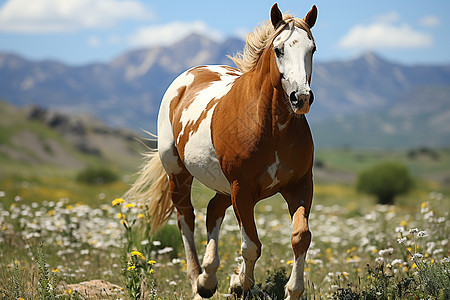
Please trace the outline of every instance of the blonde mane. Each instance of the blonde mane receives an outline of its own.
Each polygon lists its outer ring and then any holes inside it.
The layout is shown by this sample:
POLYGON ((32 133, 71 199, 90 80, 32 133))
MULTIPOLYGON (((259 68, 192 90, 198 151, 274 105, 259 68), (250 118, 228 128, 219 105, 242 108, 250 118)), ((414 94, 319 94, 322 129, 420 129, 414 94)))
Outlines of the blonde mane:
POLYGON ((247 34, 244 48, 242 52, 240 52, 233 56, 228 56, 236 65, 241 72, 245 73, 251 71, 255 68, 258 61, 264 50, 272 41, 289 23, 294 22, 294 25, 307 31, 312 39, 312 34, 308 25, 303 19, 296 18, 289 14, 284 14, 283 19, 286 23, 284 26, 280 26, 276 31, 275 29, 270 21, 266 21, 254 28, 253 32, 247 34))

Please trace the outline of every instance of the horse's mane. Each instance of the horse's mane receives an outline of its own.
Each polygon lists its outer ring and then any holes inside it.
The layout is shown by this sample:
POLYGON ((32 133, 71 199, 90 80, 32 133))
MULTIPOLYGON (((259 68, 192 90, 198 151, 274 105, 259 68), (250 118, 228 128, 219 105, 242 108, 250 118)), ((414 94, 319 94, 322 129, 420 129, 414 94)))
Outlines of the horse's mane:
MULTIPOLYGON (((267 20, 262 23, 258 26, 254 28, 253 32, 247 34, 244 48, 242 52, 239 52, 233 56, 228 56, 236 65, 241 72, 245 73, 251 71, 255 68, 259 58, 268 44, 283 30, 285 26, 280 26, 276 31, 271 22, 267 20)), ((312 35, 309 27, 306 22, 289 14, 284 14, 283 19, 287 24, 293 22, 295 26, 299 27, 307 31, 312 39, 312 35)))

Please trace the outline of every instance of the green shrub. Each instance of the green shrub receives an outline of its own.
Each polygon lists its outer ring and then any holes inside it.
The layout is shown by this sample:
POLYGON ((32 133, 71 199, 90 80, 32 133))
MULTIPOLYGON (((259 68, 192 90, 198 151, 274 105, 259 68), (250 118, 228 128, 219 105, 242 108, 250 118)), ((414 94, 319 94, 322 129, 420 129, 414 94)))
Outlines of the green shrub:
POLYGON ((357 190, 361 192, 373 195, 377 197, 378 203, 383 204, 393 204, 395 197, 402 194, 405 194, 411 190, 413 186, 413 180, 408 169, 404 165, 392 162, 387 162, 375 166, 359 174, 357 182, 357 190))
POLYGON ((89 184, 93 185, 98 184, 105 184, 113 182, 117 180, 118 176, 112 171, 106 168, 97 168, 89 167, 77 174, 76 180, 81 183, 89 184))

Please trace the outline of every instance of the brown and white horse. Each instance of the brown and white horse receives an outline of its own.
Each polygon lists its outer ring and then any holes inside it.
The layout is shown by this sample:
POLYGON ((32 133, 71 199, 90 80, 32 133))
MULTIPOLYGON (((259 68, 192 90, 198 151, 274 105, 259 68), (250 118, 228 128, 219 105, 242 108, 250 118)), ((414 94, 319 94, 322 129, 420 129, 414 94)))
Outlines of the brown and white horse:
POLYGON ((312 71, 312 59, 316 46, 310 30, 314 25, 317 17, 317 7, 313 7, 303 19, 281 14, 276 3, 271 10, 271 22, 262 25, 247 36, 245 50, 233 59, 240 70, 227 66, 203 66, 192 68, 176 78, 167 90, 162 100, 158 118, 158 149, 144 166, 138 179, 124 197, 148 201, 153 231, 162 225, 176 207, 178 224, 185 247, 188 276, 192 284, 194 297, 211 297, 216 291, 218 282, 216 272, 219 266, 218 245, 219 231, 226 209, 232 205, 241 230, 241 251, 243 262, 238 273, 231 278, 230 292, 245 296, 253 284, 255 263, 261 254, 261 246, 254 220, 254 206, 260 200, 279 192, 286 199, 293 224, 291 239, 294 256, 293 269, 285 289, 286 299, 298 299, 304 290, 304 273, 305 256, 311 240, 308 219, 311 206, 313 190, 312 170, 314 146, 309 126, 304 115, 309 112, 313 97, 310 85, 312 71), (189 196, 193 177, 217 192, 207 207, 207 245, 203 261, 200 266, 194 241, 194 210, 189 196))

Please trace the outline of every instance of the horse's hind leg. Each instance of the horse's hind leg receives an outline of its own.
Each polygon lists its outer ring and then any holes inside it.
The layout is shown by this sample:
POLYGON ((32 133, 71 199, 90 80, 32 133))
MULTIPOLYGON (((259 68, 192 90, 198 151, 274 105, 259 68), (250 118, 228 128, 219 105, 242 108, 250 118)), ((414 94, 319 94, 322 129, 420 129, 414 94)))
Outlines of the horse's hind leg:
POLYGON ((181 233, 186 255, 187 271, 187 275, 192 285, 194 296, 197 292, 196 282, 201 270, 198 259, 194 238, 194 229, 195 217, 193 208, 190 197, 191 186, 193 178, 186 170, 178 174, 169 174, 169 187, 173 202, 177 210, 177 220, 179 229, 181 233))
POLYGON ((216 274, 217 270, 220 266, 220 262, 218 250, 218 246, 219 230, 227 208, 232 205, 230 196, 216 194, 214 198, 209 202, 207 210, 207 218, 206 223, 207 227, 208 241, 204 258, 202 263, 203 273, 198 277, 197 288, 199 295, 205 298, 211 298, 216 291, 218 282, 216 274))

